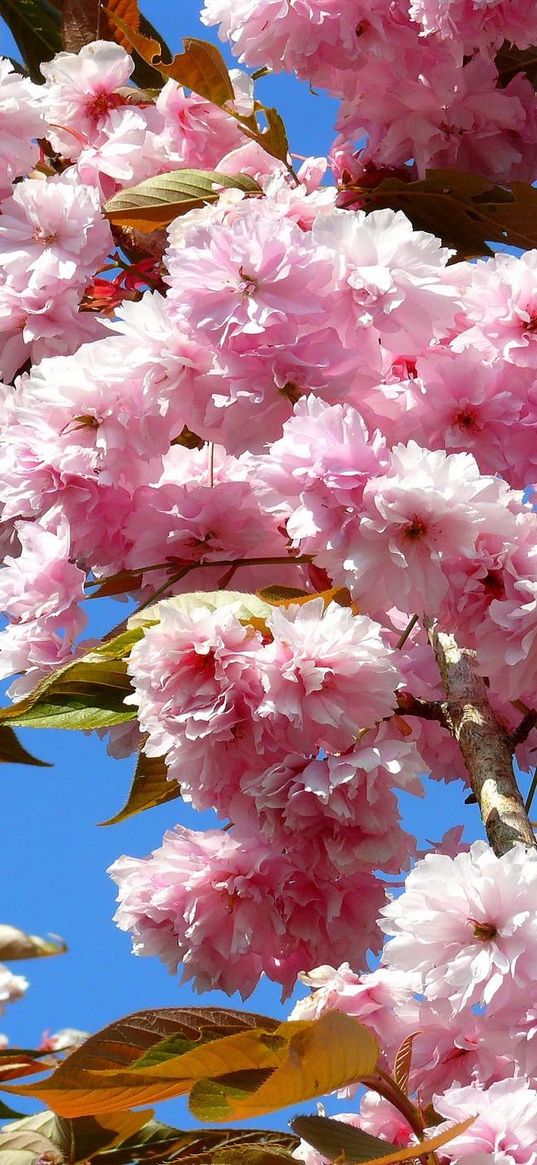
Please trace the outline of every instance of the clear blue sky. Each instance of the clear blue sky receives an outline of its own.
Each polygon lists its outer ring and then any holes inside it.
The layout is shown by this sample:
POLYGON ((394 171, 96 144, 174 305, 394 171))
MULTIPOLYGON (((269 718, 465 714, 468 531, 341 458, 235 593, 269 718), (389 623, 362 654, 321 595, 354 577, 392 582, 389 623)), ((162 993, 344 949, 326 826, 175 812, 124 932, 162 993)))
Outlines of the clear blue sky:
MULTIPOLYGON (((20 734, 29 749, 55 765, 51 770, 5 765, 1 771, 3 823, 0 851, 0 920, 39 934, 54 932, 66 938, 70 951, 64 957, 10 965, 32 981, 25 999, 9 1008, 0 1020, 0 1029, 18 1046, 34 1047, 44 1029, 54 1031, 67 1025, 93 1031, 120 1016, 142 1008, 216 1003, 230 1006, 228 998, 221 995, 194 996, 188 986, 180 986, 157 960, 132 957, 128 936, 117 931, 113 922, 115 889, 104 871, 122 852, 142 856, 159 845, 164 830, 178 821, 196 829, 212 823, 209 815, 195 814, 179 800, 112 828, 98 828, 96 823, 111 816, 123 803, 132 775, 132 761, 111 761, 98 737, 52 731, 28 731, 20 734)), ((274 77, 258 83, 259 99, 276 106, 284 116, 292 149, 299 154, 324 154, 331 143, 335 103, 288 77, 274 77)), ((460 786, 434 786, 431 799, 424 803, 404 797, 405 824, 424 843, 427 838, 437 839, 451 824, 468 821, 474 837, 480 834, 475 812, 464 806, 460 786)), ((142 9, 176 50, 184 34, 216 39, 199 24, 199 4, 191 0, 172 5, 156 0, 142 0, 142 9)), ((285 1016, 290 1008, 280 1006, 278 988, 266 983, 245 1005, 248 1009, 285 1016)), ((92 633, 99 634, 124 616, 125 609, 105 599, 93 605, 92 633)), ((178 1124, 185 1121, 184 1103, 175 1101, 159 1107, 162 1118, 178 1124)), ((0 28, 0 51, 15 54, 3 24, 0 28)), ((257 1122, 268 1125, 285 1124, 284 1116, 257 1122)), ((234 997, 230 1005, 242 1007, 240 999, 234 997)))

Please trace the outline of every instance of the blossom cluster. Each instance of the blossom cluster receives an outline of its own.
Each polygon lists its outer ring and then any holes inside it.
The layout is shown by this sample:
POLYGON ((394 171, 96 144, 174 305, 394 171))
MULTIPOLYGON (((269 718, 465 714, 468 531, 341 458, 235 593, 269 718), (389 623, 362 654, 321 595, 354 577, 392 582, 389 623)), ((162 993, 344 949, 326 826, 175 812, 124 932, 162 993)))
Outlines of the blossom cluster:
POLYGON ((253 68, 268 66, 275 71, 285 70, 327 90, 341 102, 336 124, 339 132, 330 155, 337 174, 347 182, 364 183, 392 174, 404 182, 413 177, 424 177, 427 170, 452 168, 476 172, 497 181, 532 181, 536 178, 534 152, 537 106, 535 94, 521 51, 519 68, 512 70, 512 56, 507 55, 510 72, 504 77, 501 47, 524 50, 537 42, 537 16, 522 0, 384 0, 344 0, 291 0, 283 5, 277 0, 238 0, 231 6, 224 0, 206 0, 201 18, 207 26, 217 26, 220 38, 229 42, 239 61, 253 68))
MULTIPOLYGON (((139 637, 128 657, 130 722, 110 728, 109 751, 121 757, 137 751, 159 764, 196 810, 213 809, 226 827, 200 832, 177 825, 147 858, 121 856, 110 869, 119 891, 117 924, 132 935, 136 954, 157 955, 174 974, 179 964, 198 991, 215 987, 249 996, 263 973, 289 993, 305 971, 317 991, 298 1014, 339 1006, 362 1019, 379 1035, 387 1068, 404 1039, 414 1034, 411 1089, 445 1121, 479 1112, 473 1128, 447 1146, 446 1158, 534 1165, 536 1108, 535 1011, 529 991, 536 951, 536 858, 517 849, 499 859, 482 843, 468 850, 455 829, 411 870, 401 897, 389 899, 389 877, 400 878, 420 854, 400 820, 398 792, 422 793, 420 775, 465 782, 469 775, 445 719, 425 714, 445 697, 426 631, 432 618, 472 653, 506 735, 535 704, 537 683, 537 520, 527 488, 536 479, 537 251, 466 263, 400 212, 343 207, 335 187, 324 183, 327 159, 306 158, 298 172, 244 137, 235 116, 168 80, 156 98, 129 85, 134 62, 119 45, 99 41, 44 64, 42 87, 1 66, 0 117, 10 131, 0 162, 0 408, 1 673, 15 702, 88 647, 84 599, 94 590, 136 603, 139 637), (254 177, 258 190, 231 189, 144 238, 111 227, 101 208, 110 196, 148 177, 191 166, 254 177), (379 970, 364 973, 370 951, 383 959, 379 970), (259 591, 256 609, 240 599, 259 591)), ((207 0, 203 16, 233 42, 244 64, 293 69, 343 99, 332 168, 345 177, 402 167, 409 178, 431 166, 468 167, 499 181, 534 178, 535 92, 523 74, 500 85, 498 52, 505 38, 524 51, 537 31, 519 1, 417 0, 413 3, 244 0, 233 5, 207 0), (366 132, 369 140, 357 160, 353 143, 366 132)), ((368 1131, 406 1145, 415 1134, 388 1102, 368 1092, 352 1120, 368 1131)), ((235 109, 252 112, 251 79, 233 70, 235 109)), ((520 765, 533 763, 535 727, 516 749, 520 765)))
MULTIPOLYGON (((440 1133, 452 1123, 475 1117, 469 1128, 444 1145, 440 1152, 449 1161, 533 1161, 537 1150, 537 1061, 535 1041, 535 1013, 531 986, 537 939, 537 855, 520 845, 498 859, 483 842, 476 842, 466 854, 429 853, 407 878, 404 892, 381 911, 380 925, 388 937, 379 970, 359 976, 347 965, 321 967, 302 978, 314 991, 294 1008, 293 1018, 311 1018, 333 1008, 359 1018, 377 1035, 386 1068, 390 1069, 403 1040, 413 1037, 409 1086, 423 1107, 430 1103, 442 1121, 429 1129, 429 1136, 440 1133)), ((341 1114, 339 1118, 376 1136, 404 1146, 416 1143, 415 1132, 400 1111, 373 1091, 365 1091, 357 1112, 341 1114)), ((324 1159, 303 1142, 295 1155, 309 1165, 318 1165, 324 1159)))

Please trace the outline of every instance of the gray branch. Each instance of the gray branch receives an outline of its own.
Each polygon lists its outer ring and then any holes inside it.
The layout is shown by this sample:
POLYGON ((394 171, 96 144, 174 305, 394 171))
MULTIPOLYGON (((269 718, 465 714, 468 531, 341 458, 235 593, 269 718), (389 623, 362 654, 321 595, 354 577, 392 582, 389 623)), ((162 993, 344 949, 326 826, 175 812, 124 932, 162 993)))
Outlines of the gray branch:
POLYGON ((477 674, 474 665, 475 653, 459 647, 453 636, 429 626, 429 637, 441 675, 446 698, 444 706, 446 724, 461 750, 490 844, 497 856, 501 856, 518 843, 535 848, 536 842, 515 778, 513 768, 514 739, 491 709, 484 680, 477 674))

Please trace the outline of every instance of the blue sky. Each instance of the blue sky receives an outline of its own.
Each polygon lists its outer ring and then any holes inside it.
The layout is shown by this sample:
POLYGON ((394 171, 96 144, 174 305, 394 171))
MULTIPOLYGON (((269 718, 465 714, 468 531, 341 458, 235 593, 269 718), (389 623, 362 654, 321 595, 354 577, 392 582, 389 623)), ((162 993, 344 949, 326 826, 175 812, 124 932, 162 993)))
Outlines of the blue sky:
MULTIPOLYGON (((50 770, 5 765, 1 771, 3 814, 2 843, 0 847, 0 919, 36 934, 57 933, 66 939, 70 952, 60 958, 13 964, 11 969, 26 974, 32 983, 26 997, 0 1017, 0 1028, 16 1046, 34 1047, 45 1028, 54 1031, 67 1025, 93 1031, 120 1016, 142 1008, 216 1003, 229 1006, 230 1001, 222 995, 193 996, 188 985, 180 986, 156 960, 132 957, 128 936, 117 931, 113 922, 115 889, 104 871, 122 852, 142 856, 160 844, 163 831, 178 821, 195 829, 212 823, 210 815, 194 813, 177 801, 114 827, 98 828, 97 823, 113 815, 124 801, 132 773, 132 761, 115 762, 106 755, 105 746, 96 736, 52 731, 28 731, 20 735, 33 753, 55 764, 50 770)), ((266 78, 257 85, 260 99, 279 108, 286 122, 292 151, 302 154, 325 154, 331 142, 335 103, 288 77, 266 78)), ((464 805, 460 786, 433 786, 432 797, 423 802, 404 796, 405 826, 423 842, 428 838, 436 839, 451 825, 466 820, 474 836, 480 834, 475 812, 464 805)), ((184 34, 216 39, 199 24, 199 4, 189 0, 173 5, 147 0, 142 9, 176 50, 184 34)), ((264 983, 246 1005, 247 1009, 285 1016, 290 1005, 281 1006, 278 987, 264 983)), ((91 633, 100 634, 123 617, 126 609, 106 599, 93 604, 91 633)), ((163 1118, 178 1124, 185 1120, 183 1102, 174 1101, 160 1107, 163 1118)), ((0 25, 0 50, 15 54, 4 27, 0 25)), ((273 1125, 285 1123, 283 1117, 259 1122, 273 1125)), ((243 1005, 234 997, 231 1006, 243 1005)))

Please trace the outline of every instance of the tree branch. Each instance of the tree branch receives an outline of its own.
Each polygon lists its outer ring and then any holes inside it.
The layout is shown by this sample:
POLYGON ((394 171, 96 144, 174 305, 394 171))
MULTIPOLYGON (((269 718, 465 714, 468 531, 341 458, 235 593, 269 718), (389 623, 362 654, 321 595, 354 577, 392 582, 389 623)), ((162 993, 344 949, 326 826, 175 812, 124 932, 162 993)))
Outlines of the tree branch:
POLYGON ((397 704, 399 712, 403 715, 412 716, 417 716, 429 720, 435 720, 439 722, 449 729, 449 725, 446 719, 445 709, 443 704, 437 701, 427 701, 413 695, 409 692, 405 691, 400 691, 396 693, 397 704))
POLYGON ((511 741, 514 748, 525 741, 534 727, 537 725, 537 713, 534 709, 526 713, 514 732, 511 735, 511 741))
POLYGON ((477 800, 490 844, 497 856, 501 856, 518 843, 535 848, 536 842, 513 772, 514 741, 512 737, 491 709, 484 680, 474 670, 475 652, 459 648, 454 637, 429 625, 429 637, 440 672, 446 696, 445 710, 447 726, 460 747, 469 774, 471 786, 477 800))

